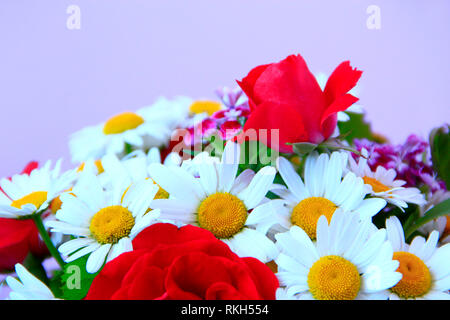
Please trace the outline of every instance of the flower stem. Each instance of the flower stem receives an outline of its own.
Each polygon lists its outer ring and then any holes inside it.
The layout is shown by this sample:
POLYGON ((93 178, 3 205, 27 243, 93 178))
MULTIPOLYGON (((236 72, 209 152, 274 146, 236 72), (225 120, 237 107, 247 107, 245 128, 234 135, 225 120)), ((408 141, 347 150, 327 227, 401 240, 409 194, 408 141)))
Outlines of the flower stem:
POLYGON ((62 268, 63 268, 65 264, 58 251, 51 240, 51 239, 43 224, 40 214, 34 214, 32 218, 39 232, 39 233, 48 249, 50 253, 55 259, 60 266, 62 268))

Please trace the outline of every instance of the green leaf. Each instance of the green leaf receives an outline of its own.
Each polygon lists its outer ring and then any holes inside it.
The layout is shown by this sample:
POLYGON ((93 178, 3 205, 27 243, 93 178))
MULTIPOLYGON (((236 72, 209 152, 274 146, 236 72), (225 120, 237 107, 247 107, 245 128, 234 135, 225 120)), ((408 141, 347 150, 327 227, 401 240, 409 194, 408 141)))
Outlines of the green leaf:
POLYGON ((204 148, 204 151, 208 152, 211 156, 220 157, 222 156, 225 146, 225 142, 220 136, 218 133, 212 135, 209 139, 210 143, 204 148))
POLYGON ((412 223, 410 225, 405 232, 405 238, 408 239, 413 233, 414 232, 422 226, 429 222, 442 216, 445 216, 450 214, 450 199, 448 199, 436 205, 425 213, 424 215, 412 223))
POLYGON ((372 132, 370 124, 364 120, 364 114, 350 112, 346 112, 350 119, 345 122, 338 122, 338 127, 341 134, 345 139, 347 141, 352 144, 354 139, 361 139, 365 138, 371 140, 376 140, 372 132))
POLYGON ((63 293, 62 290, 62 285, 61 287, 62 282, 61 278, 64 273, 64 271, 62 270, 58 270, 54 272, 49 282, 48 286, 53 293, 56 298, 62 298, 63 293))
POLYGON ((247 169, 250 169, 257 172, 265 166, 274 165, 279 154, 279 153, 266 146, 265 144, 259 141, 255 141, 244 141, 240 146, 241 150, 240 155, 240 163, 239 167, 238 174, 247 169))
POLYGON ((62 294, 61 298, 67 300, 80 300, 84 298, 89 290, 91 284, 95 277, 100 271, 94 274, 91 274, 86 271, 86 265, 89 255, 86 255, 78 259, 65 265, 64 270, 60 277, 61 283, 61 290, 62 294))
POLYGON ((432 160, 434 169, 437 173, 439 178, 441 178, 445 183, 447 187, 450 187, 450 129, 448 125, 442 127, 434 129, 430 135, 430 144, 432 160))
POLYGON ((297 154, 301 156, 303 156, 310 153, 315 150, 318 146, 319 145, 307 142, 302 142, 298 143, 294 143, 292 144, 293 148, 293 151, 297 154))

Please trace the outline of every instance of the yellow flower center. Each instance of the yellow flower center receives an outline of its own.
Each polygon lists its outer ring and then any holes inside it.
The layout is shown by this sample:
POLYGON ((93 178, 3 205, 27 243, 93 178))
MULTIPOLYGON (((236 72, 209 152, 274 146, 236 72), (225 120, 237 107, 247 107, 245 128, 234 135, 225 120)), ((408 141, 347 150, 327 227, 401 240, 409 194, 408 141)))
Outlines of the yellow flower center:
POLYGON ((337 207, 334 203, 327 199, 322 197, 311 197, 303 200, 294 207, 291 217, 291 221, 293 225, 297 225, 305 231, 311 239, 316 239, 316 233, 317 223, 320 216, 325 215, 329 223, 337 207))
POLYGON ((238 233, 244 226, 248 215, 247 210, 244 204, 240 199, 233 195, 228 193, 215 193, 202 201, 198 209, 198 222, 199 226, 210 231, 218 238, 229 238, 238 233))
POLYGON ((23 205, 29 204, 33 204, 37 209, 39 209, 47 199, 47 192, 43 191, 38 191, 32 193, 25 196, 20 199, 16 200, 11 203, 11 206, 17 208, 17 209, 21 209, 23 205))
POLYGON ((131 213, 127 208, 120 206, 110 206, 100 210, 100 211, 95 214, 91 220, 90 226, 90 230, 95 239, 102 244, 106 244, 110 243, 113 244, 117 243, 120 239, 128 236, 135 223, 134 218, 131 213))
MULTIPOLYGON (((98 173, 96 174, 100 174, 104 172, 104 169, 101 160, 95 160, 94 163, 97 168, 98 173)), ((78 167, 77 172, 81 172, 83 171, 85 167, 85 163, 84 162, 78 167)))
POLYGON ((408 252, 395 252, 393 258, 401 263, 396 271, 402 273, 402 279, 390 290, 402 298, 414 298, 419 297, 427 293, 431 287, 431 275, 429 269, 422 260, 415 255, 408 252))
POLYGON ((311 293, 316 300, 352 300, 356 298, 360 289, 361 284, 361 280, 359 272, 355 265, 349 261, 339 256, 329 255, 321 258, 315 262, 308 273, 307 282, 311 293))
POLYGON ((371 185, 373 192, 377 193, 381 192, 385 192, 391 189, 387 186, 375 179, 370 177, 364 176, 363 179, 365 184, 371 185))
POLYGON ((197 114, 206 113, 211 116, 211 115, 220 110, 221 110, 221 105, 219 102, 211 101, 196 101, 191 104, 190 109, 189 109, 191 113, 197 114))
POLYGON ((145 122, 142 117, 132 112, 125 112, 115 116, 111 118, 106 122, 104 126, 103 131, 106 135, 123 133, 123 132, 137 128, 145 122))

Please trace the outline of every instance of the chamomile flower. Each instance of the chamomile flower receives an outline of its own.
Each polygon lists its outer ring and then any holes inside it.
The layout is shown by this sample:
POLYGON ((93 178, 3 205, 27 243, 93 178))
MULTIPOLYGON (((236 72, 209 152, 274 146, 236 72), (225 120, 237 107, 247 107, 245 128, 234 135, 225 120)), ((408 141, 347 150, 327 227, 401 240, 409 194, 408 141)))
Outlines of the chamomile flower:
POLYGON ((387 290, 396 284, 401 279, 401 273, 395 272, 399 264, 398 261, 392 260, 393 252, 391 244, 386 239, 386 230, 382 229, 373 232, 373 226, 369 219, 362 220, 356 215, 349 215, 342 212, 335 212, 329 224, 325 216, 320 217, 317 226, 317 240, 315 244, 304 231, 297 226, 291 227, 289 231, 275 235, 280 252, 276 262, 278 266, 278 271, 277 275, 281 286, 286 286, 286 293, 281 296, 302 299, 333 300, 387 299, 389 293, 387 290))
POLYGON ((203 99, 205 100, 197 100, 192 102, 189 108, 189 112, 191 116, 194 115, 200 115, 206 118, 206 117, 211 116, 215 113, 223 109, 224 107, 220 102, 209 100, 203 99))
POLYGON ((0 217, 20 219, 30 215, 41 213, 47 209, 51 201, 60 195, 61 193, 70 188, 76 177, 76 173, 70 170, 60 175, 61 167, 61 161, 58 161, 53 169, 51 167, 51 161, 48 161, 42 168, 36 169, 29 174, 14 175, 11 179, 1 179, 0 186, 5 193, 0 192, 0 217))
POLYGON ((315 239, 317 222, 320 216, 325 215, 329 222, 336 211, 344 211, 350 214, 357 214, 362 219, 369 218, 375 215, 386 205, 386 201, 382 199, 364 199, 367 193, 362 179, 357 177, 352 173, 348 173, 342 180, 342 175, 347 159, 347 153, 333 152, 332 155, 312 153, 307 158, 305 163, 304 182, 287 159, 280 157, 277 162, 279 172, 287 186, 275 185, 271 191, 279 196, 284 202, 275 202, 281 226, 287 229, 294 225, 299 226, 309 235, 311 239, 315 239))
POLYGON ((134 148, 143 149, 147 149, 155 146, 157 147, 165 145, 169 141, 174 129, 180 125, 187 115, 187 108, 183 106, 185 103, 184 98, 177 98, 171 101, 164 98, 160 98, 151 106, 139 109, 135 112, 125 112, 114 116, 99 125, 84 128, 73 135, 70 141, 70 148, 72 156, 72 160, 76 163, 80 163, 89 159, 100 159, 106 154, 114 154, 121 157, 125 155, 125 148, 127 144, 134 148))
POLYGON ((159 210, 154 210, 147 212, 151 202, 158 191, 158 187, 148 180, 141 181, 130 186, 127 181, 121 180, 119 176, 112 190, 104 190, 98 177, 87 174, 82 176, 70 194, 61 195, 62 206, 56 215, 57 220, 48 223, 52 231, 74 236, 78 238, 63 243, 58 249, 68 263, 89 254, 86 266, 86 270, 90 273, 95 273, 100 269, 104 262, 108 262, 124 252, 132 251, 132 240, 138 233, 151 224, 159 215, 159 210))
POLYGON ((9 294, 9 299, 14 300, 57 300, 52 292, 43 282, 38 279, 27 270, 24 266, 20 264, 16 264, 15 269, 18 279, 9 275, 6 279, 6 282, 11 291, 9 294))
MULTIPOLYGON (((149 170, 149 165, 153 163, 161 163, 161 155, 158 148, 154 147, 146 155, 141 149, 134 152, 119 160, 117 156, 113 155, 106 155, 101 159, 105 169, 104 174, 100 177, 104 186, 107 187, 119 177, 127 183, 131 184, 139 182, 143 180, 150 179, 149 170)), ((175 153, 171 153, 164 159, 164 166, 179 166, 181 163, 181 157, 175 153)), ((155 198, 160 198, 159 195, 166 194, 166 192, 160 188, 160 191, 155 198)))
POLYGON ((220 164, 220 158, 216 157, 212 157, 207 153, 209 152, 201 152, 191 159, 184 160, 181 165, 182 168, 190 173, 195 177, 199 177, 200 173, 200 169, 203 165, 207 164, 212 165, 216 165, 216 166, 220 164))
POLYGON ((407 182, 400 180, 396 180, 396 171, 393 169, 386 169, 382 166, 377 166, 375 173, 371 170, 367 162, 368 153, 366 149, 361 150, 362 155, 357 162, 351 157, 349 157, 349 167, 351 172, 363 179, 369 190, 370 194, 374 197, 382 198, 403 210, 403 209, 408 207, 408 203, 412 203, 422 205, 426 203, 424 196, 419 189, 411 187, 406 188, 402 186, 407 182))
POLYGON ((450 289, 450 244, 446 244, 438 248, 439 231, 433 231, 429 236, 427 240, 420 236, 415 237, 410 245, 406 244, 402 225, 398 219, 394 216, 386 220, 386 227, 388 235, 388 239, 391 243, 394 251, 393 259, 399 261, 399 266, 397 271, 402 274, 402 279, 395 286, 390 289, 391 295, 388 297, 393 300, 404 299, 450 300, 450 295, 448 292, 450 289))
POLYGON ((275 167, 264 167, 255 174, 252 170, 246 170, 236 177, 238 169, 240 156, 240 146, 232 142, 228 142, 219 164, 212 161, 205 161, 202 166, 198 166, 199 172, 199 178, 194 177, 190 172, 178 167, 169 168, 159 164, 150 165, 150 174, 156 183, 166 190, 170 195, 169 199, 157 199, 152 202, 151 207, 161 209, 161 218, 175 222, 173 223, 193 224, 210 231, 219 239, 227 243, 234 252, 240 256, 247 256, 254 257, 264 262, 272 261, 277 253, 275 245, 266 235, 267 231, 275 221, 271 201, 263 203, 276 174, 275 167))

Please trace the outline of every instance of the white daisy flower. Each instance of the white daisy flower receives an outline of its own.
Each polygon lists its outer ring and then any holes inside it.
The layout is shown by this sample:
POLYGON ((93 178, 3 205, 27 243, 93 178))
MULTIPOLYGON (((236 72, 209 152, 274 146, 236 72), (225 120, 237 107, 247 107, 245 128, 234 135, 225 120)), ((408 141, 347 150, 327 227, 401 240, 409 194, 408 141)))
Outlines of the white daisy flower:
MULTIPOLYGON (((104 165, 104 173, 99 176, 104 187, 111 188, 118 178, 129 185, 140 182, 143 180, 149 180, 155 182, 150 178, 149 171, 149 165, 153 163, 161 163, 161 156, 158 148, 154 147, 146 154, 142 151, 138 150, 120 160, 114 155, 107 155, 102 158, 102 162, 104 165)), ((165 159, 163 164, 166 166, 180 166, 182 159, 177 153, 170 153, 165 159)), ((168 194, 165 190, 160 187, 155 197, 157 199, 168 198, 168 194)))
POLYGON ((366 149, 362 149, 361 151, 362 155, 357 162, 351 157, 349 157, 349 167, 351 172, 362 178, 367 186, 369 191, 372 196, 385 199, 388 202, 398 207, 402 210, 408 207, 408 203, 412 203, 422 205, 426 203, 424 195, 420 191, 419 189, 411 187, 407 188, 403 187, 406 182, 402 180, 396 180, 396 171, 393 169, 386 169, 382 166, 378 166, 375 172, 371 170, 367 162, 368 153, 366 149))
POLYGON ((72 135, 70 142, 70 148, 72 156, 72 160, 76 163, 80 163, 89 159, 100 159, 106 154, 114 154, 121 157, 125 155, 126 151, 126 145, 140 149, 145 149, 162 146, 168 143, 173 132, 183 121, 187 116, 187 107, 184 106, 186 102, 184 97, 179 97, 171 101, 164 98, 160 98, 151 106, 139 109, 135 112, 125 112, 111 118, 104 123, 96 126, 87 127, 72 135))
POLYGON ((16 277, 8 276, 6 279, 7 284, 11 291, 9 294, 9 299, 14 300, 57 300, 50 289, 42 282, 29 272, 24 266, 20 264, 16 264, 15 269, 18 279, 14 278, 16 277))
POLYGON ((61 160, 56 163, 55 167, 51 170, 51 161, 46 162, 42 168, 36 169, 29 174, 14 175, 11 179, 1 179, 0 186, 5 193, 0 192, 0 217, 9 218, 23 218, 23 217, 44 212, 49 206, 50 202, 62 193, 71 187, 76 177, 75 171, 70 171, 60 174, 61 168, 61 160))
POLYGON ((195 177, 199 177, 200 173, 200 169, 203 165, 208 164, 212 164, 219 165, 221 160, 217 157, 212 157, 207 153, 209 152, 201 152, 191 159, 184 160, 181 165, 182 168, 190 173, 195 177))
POLYGON ((272 261, 277 253, 274 243, 265 236, 274 221, 271 201, 262 203, 275 177, 276 171, 274 167, 265 167, 255 174, 252 170, 246 170, 236 177, 238 169, 240 156, 240 146, 232 142, 227 142, 220 164, 216 164, 212 161, 205 161, 204 165, 199 166, 199 178, 195 178, 190 172, 178 167, 169 168, 158 164, 150 165, 150 173, 153 180, 170 194, 170 198, 152 201, 151 208, 161 208, 161 218, 171 220, 175 223, 193 224, 210 231, 219 239, 227 243, 234 252, 240 256, 252 256, 264 262, 272 261))
POLYGON ((98 271, 104 263, 113 259, 122 253, 132 250, 132 239, 141 231, 153 223, 159 215, 159 210, 154 210, 147 212, 151 202, 158 191, 158 187, 148 180, 144 180, 130 186, 126 181, 117 181, 112 190, 104 190, 98 178, 93 175, 83 175, 70 194, 61 195, 62 206, 56 215, 57 221, 47 222, 52 231, 74 236, 78 238, 63 243, 58 249, 65 258, 65 262, 71 262, 85 255, 90 255, 87 261, 86 269, 90 274, 98 271))
POLYGON ((202 121, 211 116, 216 112, 225 108, 220 102, 204 99, 192 101, 189 107, 189 116, 185 122, 185 126, 186 128, 190 127, 195 126, 201 123, 202 121))
POLYGON ((400 282, 390 289, 391 295, 388 297, 393 300, 405 299, 450 300, 450 295, 448 291, 450 290, 450 244, 446 244, 440 247, 437 247, 439 236, 438 231, 433 231, 429 236, 427 240, 420 236, 415 237, 409 246, 405 241, 404 232, 400 221, 394 216, 387 219, 386 224, 388 239, 391 243, 394 251, 393 259, 399 261, 399 266, 397 271, 402 274, 402 278, 400 282))
POLYGON ((379 212, 386 205, 386 201, 382 199, 364 199, 367 193, 362 179, 357 177, 352 173, 348 173, 342 180, 342 175, 347 159, 347 153, 333 152, 330 157, 326 154, 319 155, 315 152, 309 155, 305 161, 304 182, 287 159, 280 157, 277 162, 279 172, 287 186, 275 185, 270 190, 284 200, 280 202, 274 202, 280 221, 281 226, 288 230, 293 224, 301 227, 311 238, 315 240, 317 222, 320 216, 325 215, 329 222, 336 211, 344 211, 350 214, 358 214, 361 219, 370 218, 379 212))
POLYGON ((104 170, 101 159, 90 159, 84 162, 83 162, 78 166, 77 171, 80 174, 84 172, 90 172, 91 174, 98 175, 103 174, 104 170))
POLYGON ((294 296, 300 299, 335 300, 386 299, 389 294, 388 289, 396 284, 401 279, 401 274, 395 271, 399 265, 398 261, 392 260, 393 252, 391 244, 386 239, 386 230, 382 229, 372 233, 373 226, 369 219, 362 220, 356 215, 349 215, 342 212, 336 212, 333 216, 329 225, 325 216, 320 217, 317 226, 317 240, 315 244, 304 231, 297 226, 292 226, 288 232, 280 233, 275 236, 280 253, 279 257, 275 260, 278 266, 278 271, 277 275, 281 286, 286 286, 286 296, 294 296))

